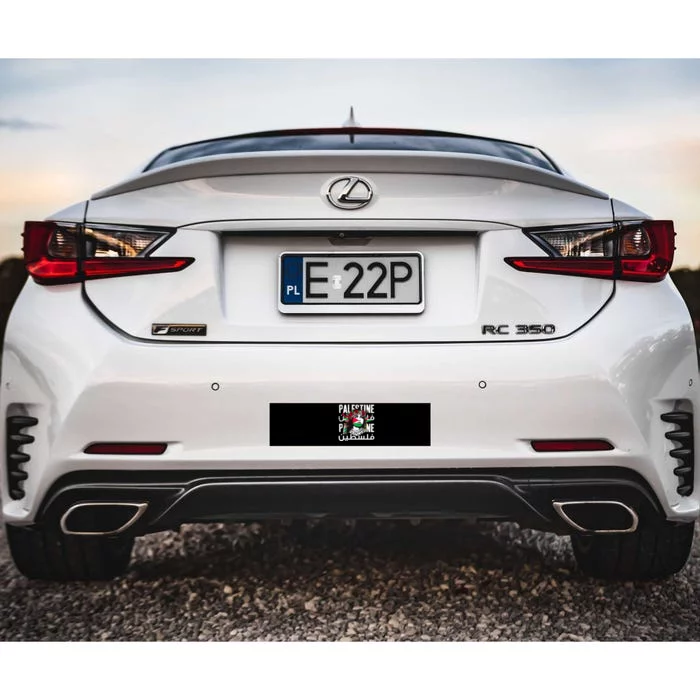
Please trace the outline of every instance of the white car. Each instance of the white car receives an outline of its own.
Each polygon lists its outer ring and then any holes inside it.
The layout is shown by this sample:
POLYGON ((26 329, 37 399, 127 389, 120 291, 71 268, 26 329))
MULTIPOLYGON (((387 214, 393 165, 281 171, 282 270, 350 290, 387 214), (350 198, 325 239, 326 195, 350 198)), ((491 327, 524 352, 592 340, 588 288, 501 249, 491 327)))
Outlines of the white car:
POLYGON ((2 360, 1 398, 6 459, 2 474, 2 510, 12 557, 25 576, 48 579, 106 579, 125 572, 135 536, 194 522, 248 521, 266 518, 455 518, 503 521, 570 536, 580 568, 596 578, 662 578, 680 570, 688 558, 700 505, 693 441, 699 364, 689 312, 667 274, 674 256, 674 227, 570 177, 538 148, 506 141, 443 132, 345 127, 336 129, 265 132, 188 144, 165 150, 138 174, 48 218, 24 225, 24 254, 29 277, 9 318, 2 360))

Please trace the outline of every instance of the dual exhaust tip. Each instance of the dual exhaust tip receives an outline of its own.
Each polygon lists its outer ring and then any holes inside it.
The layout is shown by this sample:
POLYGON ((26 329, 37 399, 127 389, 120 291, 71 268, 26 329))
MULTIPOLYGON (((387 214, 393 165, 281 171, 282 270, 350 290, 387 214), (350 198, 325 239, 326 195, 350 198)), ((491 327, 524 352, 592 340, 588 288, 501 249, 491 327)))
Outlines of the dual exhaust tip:
POLYGON ((102 536, 117 535, 123 533, 138 521, 146 510, 148 503, 122 502, 80 502, 69 507, 60 519, 60 527, 63 533, 68 535, 91 536, 102 536))
POLYGON ((638 516, 634 509, 619 501, 553 501, 553 507, 562 520, 579 532, 589 534, 613 534, 632 533, 637 529, 639 522, 638 516))
MULTIPOLYGON (((142 517, 148 506, 146 502, 84 502, 75 504, 68 508, 61 518, 60 527, 64 534, 82 536, 101 536, 118 535, 129 529, 142 517)), ((638 528, 639 521, 637 513, 629 506, 619 501, 553 501, 553 508, 564 522, 578 532, 589 534, 618 534, 634 532, 638 528)))

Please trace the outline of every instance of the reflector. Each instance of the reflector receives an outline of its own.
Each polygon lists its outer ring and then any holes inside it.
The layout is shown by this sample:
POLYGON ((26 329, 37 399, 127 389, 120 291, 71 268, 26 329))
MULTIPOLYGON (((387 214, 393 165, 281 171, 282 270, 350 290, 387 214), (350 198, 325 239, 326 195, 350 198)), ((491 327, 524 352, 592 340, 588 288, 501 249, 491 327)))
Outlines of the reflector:
POLYGON ((135 455, 159 455, 164 453, 167 447, 167 443, 92 443, 84 449, 84 453, 89 454, 112 454, 116 455, 120 454, 135 455))
POLYGON ((573 439, 571 440, 535 440, 531 441, 531 445, 534 450, 538 452, 559 452, 582 451, 608 451, 614 449, 613 445, 606 440, 600 439, 573 439))

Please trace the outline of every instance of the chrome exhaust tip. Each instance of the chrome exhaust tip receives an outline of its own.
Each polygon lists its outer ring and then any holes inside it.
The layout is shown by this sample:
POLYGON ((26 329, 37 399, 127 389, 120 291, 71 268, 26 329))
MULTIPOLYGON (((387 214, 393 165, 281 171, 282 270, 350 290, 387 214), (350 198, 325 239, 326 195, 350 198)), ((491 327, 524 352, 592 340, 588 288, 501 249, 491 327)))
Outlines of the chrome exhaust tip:
POLYGON ((579 532, 590 534, 613 534, 632 533, 637 529, 639 522, 638 514, 629 506, 619 501, 553 501, 553 507, 562 520, 579 532))
POLYGON ((132 526, 143 514, 147 508, 148 503, 116 502, 81 502, 73 505, 67 509, 60 520, 60 527, 62 532, 67 535, 90 536, 99 536, 116 535, 122 533, 132 526))

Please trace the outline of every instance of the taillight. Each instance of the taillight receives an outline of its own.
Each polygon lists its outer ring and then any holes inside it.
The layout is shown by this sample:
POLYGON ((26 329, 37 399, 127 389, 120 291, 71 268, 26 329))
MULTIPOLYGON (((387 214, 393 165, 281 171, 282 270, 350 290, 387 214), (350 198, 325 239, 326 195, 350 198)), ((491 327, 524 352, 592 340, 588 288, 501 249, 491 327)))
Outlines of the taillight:
POLYGON ((193 262, 193 258, 151 257, 151 253, 171 235, 173 231, 157 230, 144 230, 128 227, 88 227, 76 224, 65 224, 49 221, 25 222, 24 234, 24 259, 27 270, 36 282, 46 285, 71 283, 90 279, 181 270, 193 262))
POLYGON ((524 271, 637 281, 656 282, 664 278, 672 265, 674 253, 674 226, 672 221, 644 221, 576 226, 572 227, 523 230, 529 237, 547 252, 549 256, 506 258, 506 262, 517 269, 524 271))

